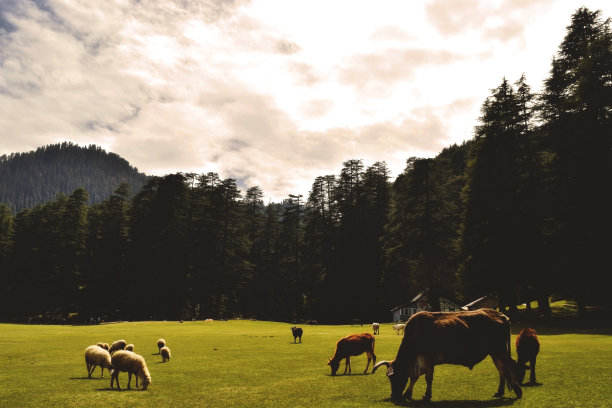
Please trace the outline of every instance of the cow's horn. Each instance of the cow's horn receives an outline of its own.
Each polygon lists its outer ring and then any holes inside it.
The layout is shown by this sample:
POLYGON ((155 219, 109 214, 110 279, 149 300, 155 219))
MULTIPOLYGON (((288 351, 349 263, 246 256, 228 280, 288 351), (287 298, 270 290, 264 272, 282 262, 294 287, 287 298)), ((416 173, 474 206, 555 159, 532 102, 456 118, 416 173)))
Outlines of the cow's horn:
POLYGON ((372 373, 376 373, 374 372, 382 365, 384 365, 388 367, 390 366, 390 362, 388 361, 379 361, 373 368, 372 373))

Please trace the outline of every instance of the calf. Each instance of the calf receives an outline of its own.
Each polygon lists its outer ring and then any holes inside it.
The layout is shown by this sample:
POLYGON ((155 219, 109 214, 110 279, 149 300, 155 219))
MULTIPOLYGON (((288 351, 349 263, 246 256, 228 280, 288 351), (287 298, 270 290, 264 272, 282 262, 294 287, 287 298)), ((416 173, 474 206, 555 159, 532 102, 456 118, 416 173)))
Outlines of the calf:
POLYGON ((380 324, 378 323, 373 323, 372 326, 374 334, 375 335, 379 334, 380 324))
POLYGON ((374 352, 375 337, 369 333, 363 333, 361 334, 353 334, 340 339, 337 343, 334 356, 330 358, 327 364, 331 367, 331 375, 336 375, 340 363, 342 359, 346 359, 344 374, 351 373, 350 358, 352 356, 358 356, 365 352, 367 354, 368 360, 364 373, 367 373, 371 359, 373 366, 376 362, 376 356, 374 352))
POLYGON ((303 331, 301 328, 297 327, 293 326, 295 327, 291 327, 291 329, 294 339, 294 343, 297 343, 297 339, 299 338, 299 342, 301 343, 301 339, 302 337, 303 331))
POLYGON ((540 345, 536 332, 530 328, 526 328, 521 331, 516 339, 517 361, 518 368, 517 381, 522 384, 527 369, 530 369, 530 383, 535 384, 536 380, 535 365, 536 367, 536 358, 539 351, 540 345), (529 362, 530 366, 525 365, 529 362))
POLYGON ((399 324, 395 324, 393 327, 394 330, 396 330, 398 335, 399 335, 404 333, 404 330, 406 325, 401 323, 399 324))

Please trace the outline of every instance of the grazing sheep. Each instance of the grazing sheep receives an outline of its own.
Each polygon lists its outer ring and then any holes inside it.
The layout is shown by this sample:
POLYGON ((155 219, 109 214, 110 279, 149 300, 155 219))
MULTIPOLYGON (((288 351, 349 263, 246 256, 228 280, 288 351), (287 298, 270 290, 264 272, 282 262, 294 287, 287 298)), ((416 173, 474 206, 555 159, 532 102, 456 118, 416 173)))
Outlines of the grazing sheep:
POLYGON ((291 327, 291 329, 294 339, 294 343, 297 343, 297 338, 299 338, 299 342, 301 343, 301 339, 302 337, 303 331, 301 328, 297 327, 293 326, 295 327, 291 327))
POLYGON ((163 348, 166 344, 165 340, 160 338, 157 342, 158 350, 158 354, 161 353, 161 348, 163 348))
POLYGON ((132 351, 133 353, 134 349, 134 345, 132 344, 128 344, 127 346, 126 344, 125 350, 128 351, 132 351))
POLYGON ((123 350, 119 350, 111 357, 112 364, 114 368, 114 372, 111 376, 111 389, 113 388, 113 384, 116 380, 117 388, 120 389, 120 386, 118 380, 119 371, 128 372, 128 390, 130 387, 131 377, 133 373, 136 378, 136 388, 138 388, 138 379, 142 379, 142 389, 146 390, 151 383, 151 377, 144 358, 141 356, 132 352, 123 350))
POLYGON ((108 351, 109 350, 109 346, 108 343, 99 342, 98 344, 97 342, 97 346, 98 346, 108 351))
POLYGON ((108 369, 110 374, 113 375, 113 367, 111 361, 111 357, 108 351, 102 348, 97 345, 93 345, 86 348, 85 353, 85 357, 86 365, 88 373, 88 378, 90 378, 96 366, 100 366, 101 370, 101 378, 103 378, 103 374, 104 368, 108 369))
POLYGON ((160 349, 160 353, 162 358, 162 362, 164 362, 169 361, 171 357, 171 353, 169 348, 166 346, 165 346, 160 349))
POLYGON ((125 340, 118 340, 114 342, 113 342, 108 351, 112 356, 116 351, 120 350, 124 350, 126 345, 127 344, 125 340))
POLYGON ((375 322, 373 324, 372 322, 373 334, 375 335, 379 334, 380 324, 375 322))

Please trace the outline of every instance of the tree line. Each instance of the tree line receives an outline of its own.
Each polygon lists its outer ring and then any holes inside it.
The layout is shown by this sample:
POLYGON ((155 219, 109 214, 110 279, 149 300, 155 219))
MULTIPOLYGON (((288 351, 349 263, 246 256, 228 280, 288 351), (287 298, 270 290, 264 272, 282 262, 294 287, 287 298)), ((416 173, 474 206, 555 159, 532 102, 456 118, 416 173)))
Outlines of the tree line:
POLYGON ((291 195, 280 203, 263 203, 263 191, 255 185, 241 194, 234 179, 221 179, 218 174, 175 174, 152 178, 131 198, 128 184, 121 184, 105 201, 88 206, 88 191, 80 189, 14 215, 7 206, 0 205, 0 268, 4 285, 0 307, 3 319, 22 319, 46 313, 129 319, 156 319, 244 317, 285 321, 305 318, 336 323, 354 318, 384 320, 393 306, 406 302, 420 290, 428 288, 434 310, 439 295, 464 302, 489 293, 497 294, 502 307, 512 313, 518 304, 535 299, 543 313, 549 313, 548 296, 556 294, 577 300, 582 314, 590 303, 609 303, 612 265, 608 253, 612 239, 612 136, 610 118, 612 107, 612 39, 609 19, 603 20, 600 12, 581 8, 575 12, 540 93, 534 95, 524 75, 513 82, 503 79, 483 104, 474 140, 447 148, 434 158, 410 158, 404 171, 391 183, 384 161, 366 167, 361 160, 346 160, 339 174, 316 177, 308 196, 291 195))

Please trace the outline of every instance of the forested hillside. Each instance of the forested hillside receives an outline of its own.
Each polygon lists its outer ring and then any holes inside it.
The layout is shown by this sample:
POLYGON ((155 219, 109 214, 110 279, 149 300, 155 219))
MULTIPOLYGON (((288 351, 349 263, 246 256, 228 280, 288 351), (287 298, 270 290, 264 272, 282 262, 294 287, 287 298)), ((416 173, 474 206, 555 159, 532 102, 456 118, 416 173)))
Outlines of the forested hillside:
POLYGON ((53 200, 60 193, 68 195, 80 186, 89 193, 89 203, 93 204, 105 200, 120 183, 127 183, 134 194, 146 183, 147 176, 130 166, 128 162, 116 154, 106 152, 99 146, 81 147, 68 142, 41 147, 34 151, 0 156, 0 203, 6 204, 14 213, 53 200))

